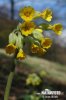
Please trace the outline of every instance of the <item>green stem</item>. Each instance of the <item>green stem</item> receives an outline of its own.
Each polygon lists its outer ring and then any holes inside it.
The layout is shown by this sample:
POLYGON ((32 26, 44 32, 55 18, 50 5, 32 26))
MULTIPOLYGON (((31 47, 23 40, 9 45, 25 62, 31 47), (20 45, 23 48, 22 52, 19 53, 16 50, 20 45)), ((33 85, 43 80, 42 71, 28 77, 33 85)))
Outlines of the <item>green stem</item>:
POLYGON ((12 71, 10 73, 8 77, 7 83, 4 96, 4 100, 8 100, 10 91, 13 78, 15 74, 15 69, 16 65, 15 64, 15 59, 18 51, 17 49, 13 57, 12 67, 12 71))
POLYGON ((8 100, 9 95, 11 87, 12 81, 14 76, 14 72, 10 72, 10 74, 9 74, 7 83, 5 91, 4 100, 8 100))

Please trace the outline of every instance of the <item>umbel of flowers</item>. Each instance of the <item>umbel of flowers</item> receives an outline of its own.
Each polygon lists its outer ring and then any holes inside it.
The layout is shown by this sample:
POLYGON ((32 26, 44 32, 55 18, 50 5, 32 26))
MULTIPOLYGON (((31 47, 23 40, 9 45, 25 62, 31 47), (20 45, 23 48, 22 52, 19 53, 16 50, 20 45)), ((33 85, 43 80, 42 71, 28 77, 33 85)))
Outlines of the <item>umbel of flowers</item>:
POLYGON ((57 35, 60 35, 62 30, 62 25, 60 23, 52 25, 48 24, 52 19, 52 11, 50 9, 46 9, 41 12, 37 11, 33 8, 29 6, 28 6, 26 7, 25 7, 21 9, 20 8, 19 15, 21 17, 22 21, 12 33, 10 33, 9 38, 9 43, 6 47, 6 52, 9 54, 15 53, 17 49, 17 51, 16 58, 19 59, 24 59, 26 56, 26 54, 24 50, 24 44, 27 44, 27 42, 30 43, 29 47, 27 47, 31 49, 29 50, 33 53, 35 53, 39 55, 42 55, 48 51, 46 50, 50 48, 52 44, 52 40, 49 38, 48 37, 44 37, 43 32, 43 31, 48 30, 50 30, 54 31, 57 35), (38 25, 36 24, 34 20, 39 19, 37 18, 41 18, 44 19, 46 23, 42 23, 38 25))

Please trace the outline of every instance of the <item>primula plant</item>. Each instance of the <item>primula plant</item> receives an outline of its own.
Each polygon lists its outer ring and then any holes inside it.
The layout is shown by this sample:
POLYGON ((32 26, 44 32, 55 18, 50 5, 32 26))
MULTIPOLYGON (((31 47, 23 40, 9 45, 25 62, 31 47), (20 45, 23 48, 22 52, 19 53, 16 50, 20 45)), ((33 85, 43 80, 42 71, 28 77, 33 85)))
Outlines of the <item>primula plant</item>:
MULTIPOLYGON (((41 12, 37 11, 33 8, 29 6, 23 8, 21 8, 19 12, 19 16, 20 16, 22 20, 18 25, 16 29, 12 31, 14 32, 10 33, 9 38, 9 43, 6 47, 5 49, 7 54, 8 53, 9 55, 13 54, 13 68, 9 75, 7 84, 4 97, 4 100, 8 100, 9 93, 11 85, 15 70, 15 59, 22 60, 26 58, 26 54, 25 45, 29 44, 29 45, 26 49, 30 48, 29 49, 29 51, 33 53, 33 54, 42 55, 46 53, 49 48, 50 48, 52 44, 52 40, 48 37, 44 37, 43 33, 46 29, 47 31, 51 30, 55 32, 55 34, 60 35, 62 30, 62 25, 59 23, 52 25, 48 23, 52 20, 52 11, 50 9, 46 9, 41 12), (35 20, 39 18, 41 18, 45 20, 44 23, 40 23, 39 25, 35 23, 35 20)), ((41 83, 40 82, 41 80, 37 77, 37 79, 39 82, 37 82, 35 78, 34 81, 35 79, 35 83, 33 83, 33 81, 31 77, 34 77, 36 76, 35 74, 32 76, 30 75, 29 77, 31 78, 27 79, 27 84, 28 84, 32 83, 33 85, 41 83)))

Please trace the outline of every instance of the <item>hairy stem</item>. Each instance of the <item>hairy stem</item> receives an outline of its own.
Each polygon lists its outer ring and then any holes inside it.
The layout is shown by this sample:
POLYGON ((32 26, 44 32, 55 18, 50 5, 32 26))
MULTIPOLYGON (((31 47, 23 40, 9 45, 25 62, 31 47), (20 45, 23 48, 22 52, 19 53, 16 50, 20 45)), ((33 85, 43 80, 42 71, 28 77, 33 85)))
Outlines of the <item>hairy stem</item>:
POLYGON ((17 49, 13 57, 12 68, 12 69, 8 77, 7 83, 5 91, 4 100, 8 100, 11 87, 13 78, 15 73, 15 69, 16 65, 15 64, 15 59, 18 51, 17 49))
POLYGON ((10 72, 10 74, 9 74, 7 83, 5 91, 4 100, 8 100, 9 95, 11 87, 12 81, 14 76, 14 72, 10 72))

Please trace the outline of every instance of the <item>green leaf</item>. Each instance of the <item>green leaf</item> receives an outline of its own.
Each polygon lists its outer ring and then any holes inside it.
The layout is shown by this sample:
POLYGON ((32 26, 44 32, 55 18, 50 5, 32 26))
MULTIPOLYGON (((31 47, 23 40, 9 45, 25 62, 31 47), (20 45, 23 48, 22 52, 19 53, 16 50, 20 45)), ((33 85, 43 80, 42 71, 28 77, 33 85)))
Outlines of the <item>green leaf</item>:
POLYGON ((34 38, 31 36, 26 37, 24 38, 24 42, 27 43, 27 42, 32 44, 33 42, 34 44, 34 38))
POLYGON ((30 43, 34 43, 34 38, 30 36, 27 37, 29 38, 27 38, 30 43))
POLYGON ((38 40, 42 40, 40 39, 44 37, 43 36, 42 32, 41 32, 37 29, 36 28, 33 32, 33 37, 38 40))
POLYGON ((31 100, 30 95, 25 95, 24 100, 31 100))
POLYGON ((44 30, 48 30, 50 25, 46 23, 43 23, 38 26, 44 30))
POLYGON ((40 45, 40 42, 36 39, 30 36, 29 36, 25 38, 24 39, 25 44, 27 42, 32 44, 35 43, 36 45, 40 45))
POLYGON ((31 100, 39 100, 39 97, 34 95, 31 95, 31 100))
POLYGON ((31 94, 33 95, 26 94, 28 95, 24 95, 24 97, 17 99, 20 100, 18 99, 23 100, 21 99, 28 100, 39 100, 39 97, 35 95, 31 94))

